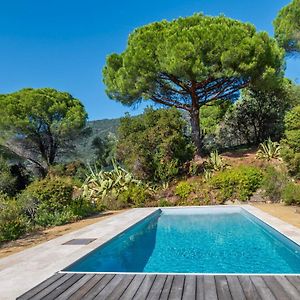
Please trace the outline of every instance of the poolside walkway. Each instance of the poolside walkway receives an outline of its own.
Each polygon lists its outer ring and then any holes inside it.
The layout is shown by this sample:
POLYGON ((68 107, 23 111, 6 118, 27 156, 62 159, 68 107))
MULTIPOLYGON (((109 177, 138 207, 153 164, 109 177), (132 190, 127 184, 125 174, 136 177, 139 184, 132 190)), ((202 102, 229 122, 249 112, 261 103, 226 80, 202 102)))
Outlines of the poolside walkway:
POLYGON ((63 300, 67 299, 76 300, 86 299, 129 300, 133 299, 140 300, 146 299, 157 300, 169 299, 172 300, 230 300, 228 299, 240 300, 249 299, 254 300, 258 299, 269 300, 284 300, 288 299, 295 300, 300 300, 300 277, 296 276, 237 276, 185 275, 142 275, 100 274, 86 274, 58 273, 17 299, 22 300, 33 299, 49 299, 63 300))

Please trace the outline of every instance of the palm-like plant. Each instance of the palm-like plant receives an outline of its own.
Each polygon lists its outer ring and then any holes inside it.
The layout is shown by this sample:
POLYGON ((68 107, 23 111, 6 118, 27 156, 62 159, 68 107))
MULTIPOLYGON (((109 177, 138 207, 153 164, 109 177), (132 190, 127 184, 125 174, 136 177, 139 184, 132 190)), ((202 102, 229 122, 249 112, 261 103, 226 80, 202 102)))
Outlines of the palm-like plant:
POLYGON ((125 170, 114 161, 112 161, 113 167, 112 171, 97 170, 93 170, 90 166, 90 173, 87 177, 82 187, 83 191, 83 195, 88 197, 93 200, 103 199, 108 193, 112 193, 116 196, 123 191, 128 189, 131 185, 135 184, 138 185, 142 183, 138 180, 134 179, 133 175, 125 170))
POLYGON ((273 142, 269 137, 269 139, 259 145, 259 149, 256 154, 256 157, 259 159, 269 160, 279 158, 280 156, 281 145, 277 142, 273 142))

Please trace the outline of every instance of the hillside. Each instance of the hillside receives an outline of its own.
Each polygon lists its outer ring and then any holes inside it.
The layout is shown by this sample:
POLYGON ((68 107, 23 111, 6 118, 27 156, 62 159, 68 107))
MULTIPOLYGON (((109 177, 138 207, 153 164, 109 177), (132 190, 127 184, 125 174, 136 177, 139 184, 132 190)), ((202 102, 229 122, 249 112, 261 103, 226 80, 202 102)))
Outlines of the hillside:
POLYGON ((95 138, 98 137, 104 138, 110 134, 116 135, 117 129, 119 125, 120 119, 116 118, 117 119, 107 119, 91 121, 87 122, 87 126, 90 130, 89 134, 85 137, 79 139, 76 143, 76 153, 73 154, 72 157, 70 156, 65 160, 69 161, 73 159, 80 160, 87 162, 92 160, 94 156, 94 151, 92 147, 92 143, 95 138))

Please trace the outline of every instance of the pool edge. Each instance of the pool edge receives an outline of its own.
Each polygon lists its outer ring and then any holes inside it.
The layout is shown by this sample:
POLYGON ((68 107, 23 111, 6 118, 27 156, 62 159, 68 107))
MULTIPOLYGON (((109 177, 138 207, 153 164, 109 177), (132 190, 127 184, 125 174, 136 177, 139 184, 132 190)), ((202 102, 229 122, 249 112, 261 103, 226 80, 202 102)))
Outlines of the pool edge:
POLYGON ((153 212, 146 216, 142 219, 128 227, 118 234, 113 236, 104 243, 96 246, 87 253, 79 258, 75 261, 68 265, 63 269, 57 272, 60 273, 91 274, 124 274, 130 275, 141 274, 150 275, 148 274, 167 275, 182 275, 186 274, 191 275, 219 275, 256 276, 300 276, 300 273, 290 274, 292 273, 268 273, 264 274, 256 273, 174 273, 144 272, 87 272, 65 271, 64 270, 90 254, 98 248, 103 246, 118 236, 131 228, 144 220, 154 214, 165 209, 181 209, 204 208, 224 208, 222 209, 231 208, 239 208, 246 211, 251 215, 255 217, 265 224, 281 234, 286 238, 300 247, 300 229, 253 206, 248 204, 242 204, 240 205, 218 205, 210 206, 212 205, 198 206, 186 206, 164 207, 157 207, 153 212))

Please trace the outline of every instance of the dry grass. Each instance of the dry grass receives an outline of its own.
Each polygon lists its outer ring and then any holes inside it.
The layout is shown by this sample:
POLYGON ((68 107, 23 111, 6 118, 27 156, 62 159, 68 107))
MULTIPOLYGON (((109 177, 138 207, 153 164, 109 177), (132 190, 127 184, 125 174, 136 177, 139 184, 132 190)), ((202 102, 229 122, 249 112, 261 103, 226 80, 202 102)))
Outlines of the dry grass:
POLYGON ((273 203, 269 204, 265 203, 257 203, 253 204, 252 205, 282 220, 299 228, 300 228, 300 208, 296 206, 285 206, 284 204, 278 203, 273 203))

